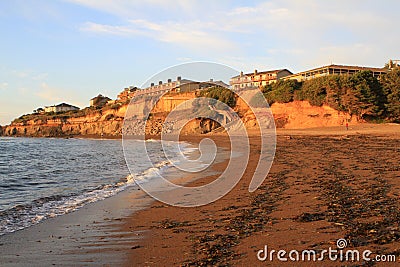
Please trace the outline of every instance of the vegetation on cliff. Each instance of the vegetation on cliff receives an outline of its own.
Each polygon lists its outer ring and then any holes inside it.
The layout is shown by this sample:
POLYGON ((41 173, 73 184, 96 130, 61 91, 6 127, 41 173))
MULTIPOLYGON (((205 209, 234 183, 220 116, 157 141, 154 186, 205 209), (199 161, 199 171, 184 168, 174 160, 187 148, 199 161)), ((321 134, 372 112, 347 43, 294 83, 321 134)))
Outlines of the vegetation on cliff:
POLYGON ((200 97, 206 97, 215 99, 222 102, 226 104, 231 108, 235 107, 236 103, 236 97, 235 93, 231 90, 226 88, 220 87, 212 87, 205 90, 200 91, 197 96, 200 97))
POLYGON ((65 121, 70 118, 75 118, 82 117, 94 114, 103 112, 110 109, 117 109, 122 105, 115 104, 107 105, 103 107, 89 107, 79 110, 74 110, 62 112, 35 113, 31 114, 26 114, 21 116, 13 121, 12 124, 24 124, 29 121, 33 120, 34 121, 42 121, 44 122, 48 120, 58 120, 65 121))
POLYGON ((386 97, 385 107, 387 112, 387 117, 391 120, 396 121, 400 121, 400 68, 396 68, 396 69, 392 71, 383 77, 381 81, 384 93, 386 97))
POLYGON ((381 119, 385 119, 396 122, 400 122, 400 69, 397 68, 385 75, 379 80, 373 76, 371 71, 362 71, 350 76, 336 75, 321 77, 305 81, 301 83, 292 80, 282 81, 266 86, 262 90, 269 104, 276 102, 281 103, 287 103, 296 100, 304 100, 308 101, 315 106, 327 105, 337 110, 347 112, 351 115, 355 115, 360 119, 372 120, 381 119))
POLYGON ((294 93, 295 91, 300 89, 301 85, 297 80, 291 80, 285 81, 281 80, 275 83, 276 84, 266 86, 263 88, 263 92, 265 97, 269 104, 272 104, 273 102, 286 103, 290 102, 294 100, 294 93))

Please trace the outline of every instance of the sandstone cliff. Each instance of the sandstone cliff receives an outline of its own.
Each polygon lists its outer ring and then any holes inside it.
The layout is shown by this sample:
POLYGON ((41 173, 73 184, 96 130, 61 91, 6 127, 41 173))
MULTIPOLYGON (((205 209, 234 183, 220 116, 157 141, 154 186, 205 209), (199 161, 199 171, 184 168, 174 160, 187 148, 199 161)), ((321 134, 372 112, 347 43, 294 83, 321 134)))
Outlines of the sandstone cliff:
MULTIPOLYGON (((0 135, 13 136, 52 137, 64 137, 80 135, 85 136, 95 135, 96 136, 112 136, 117 137, 122 135, 122 130, 124 118, 128 105, 119 105, 107 106, 101 109, 92 109, 88 108, 76 113, 68 114, 70 113, 51 115, 30 115, 21 119, 16 119, 11 125, 0 127, 0 135)), ((344 125, 348 121, 353 124, 357 122, 347 114, 333 109, 327 106, 318 107, 312 106, 307 101, 295 101, 287 104, 274 103, 271 108, 275 122, 277 128, 306 128, 326 126, 333 126, 344 125)), ((168 95, 159 101, 152 112, 152 116, 146 126, 146 133, 155 135, 161 133, 162 126, 164 131, 168 131, 169 126, 163 123, 169 112, 185 101, 195 97, 195 93, 185 93, 181 94, 168 95)), ((192 121, 185 126, 184 131, 187 133, 204 133, 209 132, 219 127, 219 124, 211 120, 198 118, 192 121)), ((256 127, 256 120, 254 115, 243 101, 238 100, 235 109, 248 128, 256 127)), ((135 133, 135 128, 141 128, 145 122, 139 118, 133 124, 132 133, 135 133)), ((143 100, 143 103, 139 102, 132 108, 142 112, 147 106, 143 100)), ((265 111, 265 116, 270 115, 265 111)))
POLYGON ((320 107, 312 106, 306 101, 294 101, 292 102, 283 104, 281 103, 275 103, 271 105, 271 110, 274 115, 276 126, 278 128, 296 129, 303 128, 334 126, 345 125, 346 121, 351 123, 353 125, 357 123, 357 120, 355 116, 351 116, 347 113, 338 111, 328 106, 324 105, 320 107))
POLYGON ((117 136, 121 134, 121 129, 127 105, 125 105, 116 109, 98 110, 89 110, 84 113, 88 113, 77 117, 72 114, 65 114, 64 116, 44 115, 33 115, 26 119, 17 119, 11 125, 3 127, 3 135, 12 136, 52 137, 59 137, 79 135, 98 135, 117 136))

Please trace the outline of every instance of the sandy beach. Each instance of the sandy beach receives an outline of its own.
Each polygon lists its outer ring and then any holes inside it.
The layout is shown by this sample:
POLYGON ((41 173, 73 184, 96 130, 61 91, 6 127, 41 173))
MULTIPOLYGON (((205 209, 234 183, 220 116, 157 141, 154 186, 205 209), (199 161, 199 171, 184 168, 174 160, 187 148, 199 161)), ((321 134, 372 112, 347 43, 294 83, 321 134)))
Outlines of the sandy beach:
MULTIPOLYGON (((336 240, 343 238, 348 242, 347 249, 371 250, 374 254, 395 255, 397 263, 323 261, 323 266, 357 266, 362 265, 397 266, 400 256, 400 237, 399 233, 400 209, 400 125, 390 124, 361 124, 350 127, 348 131, 342 127, 320 128, 301 130, 278 129, 276 155, 271 169, 264 183, 254 193, 249 193, 248 187, 260 154, 260 138, 254 133, 250 133, 250 160, 244 175, 232 191, 222 198, 208 205, 192 208, 174 207, 154 200, 136 187, 132 187, 108 199, 87 205, 75 212, 48 220, 13 234, 0 237, 1 266, 21 266, 29 262, 31 266, 47 266, 51 265, 72 266, 273 266, 292 266, 293 262, 282 262, 277 259, 260 261, 256 254, 267 246, 269 250, 314 250, 318 253, 330 247, 336 248, 336 240)), ((206 173, 181 176, 176 183, 192 186, 204 185, 216 179, 229 162, 221 156, 206 173)), ((230 149, 229 139, 223 134, 209 134, 198 136, 183 135, 180 140, 189 142, 196 146, 204 137, 211 138, 224 152, 230 149)), ((295 266, 321 266, 321 262, 298 261, 295 266)))
MULTIPOLYGON (((350 127, 348 131, 340 127, 300 130, 278 130, 276 155, 271 171, 261 187, 253 193, 248 193, 248 186, 259 155, 259 137, 250 135, 251 150, 250 163, 241 181, 231 192, 221 199, 208 205, 194 208, 177 208, 156 201, 150 208, 135 213, 124 221, 122 229, 126 231, 141 231, 144 238, 133 246, 125 262, 125 266, 270 266, 290 265, 294 262, 282 262, 276 259, 262 262, 257 259, 257 252, 266 246, 277 251, 282 249, 287 251, 312 249, 320 252, 329 247, 336 248, 336 240, 343 238, 348 242, 347 248, 362 250, 370 249, 374 254, 396 255, 397 263, 379 263, 383 266, 397 265, 400 252, 399 220, 400 212, 400 171, 398 162, 400 161, 400 125, 380 125, 364 124, 350 127)), ((371 265, 380 264, 376 262, 349 262, 331 261, 324 259, 323 266, 357 266, 362 264, 371 265)), ((206 136, 214 139, 219 146, 230 147, 227 138, 220 136, 206 136)), ((211 181, 217 176, 210 176, 193 182, 193 186, 211 181)), ((296 266, 320 266, 321 262, 296 262, 296 266)), ((227 162, 213 166, 214 170, 222 171, 227 162)), ((185 140, 195 143, 202 137, 184 137, 185 140)))

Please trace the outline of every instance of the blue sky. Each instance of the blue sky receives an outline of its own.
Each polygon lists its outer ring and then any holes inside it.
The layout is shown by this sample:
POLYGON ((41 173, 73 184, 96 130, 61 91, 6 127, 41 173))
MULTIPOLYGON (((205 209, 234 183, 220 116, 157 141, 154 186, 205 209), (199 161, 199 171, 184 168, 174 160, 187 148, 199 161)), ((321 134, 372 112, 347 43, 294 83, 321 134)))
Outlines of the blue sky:
POLYGON ((131 85, 139 86, 154 74, 170 66, 191 61, 209 61, 225 64, 235 69, 247 71, 286 68, 294 72, 332 63, 382 67, 390 58, 398 60, 400 35, 398 28, 400 1, 337 0, 333 1, 309 0, 251 1, 232 1, 148 0, 134 1, 77 0, 53 1, 16 0, 0 2, 0 32, 2 36, 0 46, 0 125, 8 124, 13 119, 38 107, 66 102, 82 107, 88 106, 89 99, 101 93, 113 98, 125 87, 131 85))

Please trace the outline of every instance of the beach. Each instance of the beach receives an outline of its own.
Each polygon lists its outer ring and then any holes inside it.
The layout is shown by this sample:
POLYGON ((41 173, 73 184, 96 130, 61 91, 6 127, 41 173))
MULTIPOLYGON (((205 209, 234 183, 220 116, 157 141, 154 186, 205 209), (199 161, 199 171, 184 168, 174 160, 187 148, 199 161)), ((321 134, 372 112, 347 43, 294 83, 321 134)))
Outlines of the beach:
POLYGON ((123 219, 135 212, 146 207, 152 203, 152 199, 143 192, 134 187, 130 187, 116 195, 84 206, 78 210, 70 213, 45 220, 32 226, 0 237, 0 250, 1 254, 0 261, 0 266, 87 266, 122 265, 127 252, 136 241, 142 238, 139 232, 123 232, 119 230, 123 219))
MULTIPOLYGON (((260 154, 260 138, 256 132, 250 132, 250 160, 244 175, 234 189, 221 199, 204 206, 188 208, 176 207, 154 200, 136 187, 131 187, 109 198, 86 205, 75 212, 49 219, 28 228, 0 237, 1 266, 20 266, 28 263, 32 266, 58 265, 65 266, 255 266, 289 266, 294 263, 277 260, 276 253, 260 262, 256 255, 267 247, 269 252, 273 250, 315 250, 318 258, 322 250, 336 247, 337 239, 346 239, 348 249, 371 250, 374 254, 395 255, 397 263, 343 262, 324 259, 323 266, 362 265, 397 266, 399 258, 400 237, 399 232, 400 204, 400 126, 395 124, 361 124, 352 126, 347 130, 343 127, 319 128, 300 130, 277 129, 277 148, 272 168, 262 185, 256 191, 249 193, 248 188, 260 154)), ((227 166, 226 152, 230 147, 229 138, 222 133, 202 135, 182 135, 181 141, 190 142, 194 148, 204 138, 212 138, 222 152, 210 169, 200 174, 177 175, 174 180, 178 184, 192 186, 204 185, 216 179, 227 166)), ((320 266, 322 262, 304 261, 295 262, 295 266, 320 266)))
MULTIPOLYGON (((248 186, 257 161, 259 145, 257 136, 250 136, 251 151, 250 162, 244 176, 233 190, 221 199, 208 205, 194 208, 182 208, 169 206, 156 201, 150 208, 135 213, 124 221, 123 230, 142 231, 143 237, 130 251, 124 266, 272 266, 291 265, 291 263, 279 261, 276 257, 270 261, 259 261, 256 253, 267 245, 271 250, 300 250, 312 249, 319 252, 330 247, 335 249, 337 240, 344 238, 348 243, 346 248, 371 251, 375 254, 396 255, 397 263, 357 262, 349 262, 331 261, 325 257, 323 266, 377 264, 383 266, 397 265, 399 256, 400 172, 398 163, 400 159, 400 132, 399 125, 365 125, 350 126, 348 131, 340 127, 300 130, 278 130, 276 154, 272 168, 262 186, 253 193, 248 193, 248 186)), ((225 137, 212 136, 219 146, 228 147, 229 143, 225 137)), ((320 266, 321 262, 296 262, 296 266, 320 266)), ((193 182, 193 186, 213 180, 216 176, 211 176, 193 182)), ((226 165, 220 164, 213 168, 222 171, 226 165)), ((198 138, 186 137, 188 141, 197 142, 198 138)))

